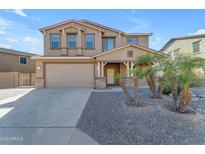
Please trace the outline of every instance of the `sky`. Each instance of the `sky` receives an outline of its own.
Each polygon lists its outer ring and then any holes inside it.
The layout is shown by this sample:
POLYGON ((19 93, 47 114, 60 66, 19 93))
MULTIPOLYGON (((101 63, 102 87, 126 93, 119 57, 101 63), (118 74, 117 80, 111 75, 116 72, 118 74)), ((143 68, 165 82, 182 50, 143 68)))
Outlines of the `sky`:
POLYGON ((157 50, 159 50, 170 38, 174 37, 190 35, 201 34, 205 33, 205 10, 137 10, 129 10, 125 9, 119 10, 66 10, 51 9, 53 10, 46 9, 42 10, 36 9, 25 10, 21 9, 15 10, 0 10, 0 47, 8 48, 43 55, 43 34, 38 30, 41 28, 64 21, 71 19, 75 19, 78 20, 83 19, 87 19, 110 27, 115 28, 122 31, 131 33, 152 32, 153 34, 150 38, 150 48, 157 50))

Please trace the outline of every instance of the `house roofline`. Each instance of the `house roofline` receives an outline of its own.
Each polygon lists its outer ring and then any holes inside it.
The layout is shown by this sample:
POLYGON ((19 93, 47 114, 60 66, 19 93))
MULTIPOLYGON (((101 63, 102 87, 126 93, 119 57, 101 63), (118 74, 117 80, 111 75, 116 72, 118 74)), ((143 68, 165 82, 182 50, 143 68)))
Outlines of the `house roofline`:
POLYGON ((154 34, 152 33, 125 33, 125 36, 132 36, 136 35, 147 36, 152 36, 154 34))
POLYGON ((31 56, 35 56, 38 54, 35 54, 27 52, 19 51, 11 49, 3 48, 0 47, 0 53, 10 54, 19 55, 31 57, 31 56))
POLYGON ((84 26, 94 29, 99 31, 104 32, 102 29, 93 27, 93 26, 88 25, 73 19, 69 20, 67 20, 62 22, 56 23, 58 24, 54 24, 50 26, 49 26, 39 29, 39 31, 43 33, 45 31, 49 29, 50 29, 66 24, 72 22, 83 25, 84 26))
POLYGON ((81 19, 80 21, 79 19, 79 22, 86 23, 86 22, 97 26, 100 27, 104 28, 105 29, 106 29, 119 33, 125 34, 125 32, 112 28, 98 23, 85 19, 81 19))
POLYGON ((199 35, 195 35, 187 36, 175 37, 170 39, 160 50, 161 51, 166 49, 168 45, 172 43, 173 41, 177 40, 190 39, 198 38, 205 37, 205 34, 201 34, 199 35))

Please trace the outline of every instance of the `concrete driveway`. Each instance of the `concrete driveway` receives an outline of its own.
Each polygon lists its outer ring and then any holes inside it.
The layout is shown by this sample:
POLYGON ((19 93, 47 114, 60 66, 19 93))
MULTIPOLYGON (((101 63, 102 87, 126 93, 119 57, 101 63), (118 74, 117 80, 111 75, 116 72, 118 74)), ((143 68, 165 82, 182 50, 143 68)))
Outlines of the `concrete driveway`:
POLYGON ((81 114, 92 91, 92 88, 73 88, 71 89, 65 88, 63 89, 30 89, 26 90, 20 94, 13 97, 9 97, 4 99, 0 99, 0 144, 97 144, 94 140, 82 132, 76 129, 76 125, 81 114))

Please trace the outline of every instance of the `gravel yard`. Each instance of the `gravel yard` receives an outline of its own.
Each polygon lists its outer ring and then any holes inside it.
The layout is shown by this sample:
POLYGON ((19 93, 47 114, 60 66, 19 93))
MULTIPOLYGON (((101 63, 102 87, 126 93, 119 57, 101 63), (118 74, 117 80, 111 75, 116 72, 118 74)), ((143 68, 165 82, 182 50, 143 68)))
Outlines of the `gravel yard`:
POLYGON ((90 97, 84 110, 77 124, 77 128, 84 132, 95 140, 100 144, 205 144, 205 101, 201 100, 193 101, 192 106, 198 113, 190 113, 182 114, 175 112, 171 111, 171 106, 170 102, 166 99, 149 99, 150 94, 149 90, 145 88, 141 88, 139 91, 141 99, 145 103, 139 107, 133 107, 125 105, 126 99, 125 95, 121 92, 93 92, 90 97))

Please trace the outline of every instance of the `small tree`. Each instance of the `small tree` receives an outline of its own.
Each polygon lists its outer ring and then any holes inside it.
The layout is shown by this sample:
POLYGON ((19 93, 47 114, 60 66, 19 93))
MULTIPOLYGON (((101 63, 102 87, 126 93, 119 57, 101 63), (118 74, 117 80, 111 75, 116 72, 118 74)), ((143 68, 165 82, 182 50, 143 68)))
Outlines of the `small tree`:
POLYGON ((165 87, 169 87, 171 88, 171 92, 173 99, 172 103, 173 105, 173 110, 176 111, 177 109, 178 94, 177 90, 178 88, 178 84, 177 67, 176 62, 174 61, 169 57, 163 57, 158 61, 160 61, 158 66, 158 70, 161 70, 163 72, 162 75, 163 80, 161 82, 165 87))
POLYGON ((133 83, 133 87, 134 93, 132 96, 129 91, 129 86, 128 88, 125 83, 126 77, 124 76, 120 76, 118 73, 115 77, 115 80, 119 80, 120 85, 124 93, 127 97, 131 103, 132 104, 138 106, 139 106, 140 102, 139 96, 138 93, 138 78, 140 78, 140 74, 141 70, 140 72, 139 68, 135 68, 132 70, 128 70, 133 73, 133 78, 132 76, 133 83))
POLYGON ((173 110, 177 110, 181 112, 186 112, 192 100, 192 94, 190 90, 190 86, 191 84, 199 82, 199 78, 194 72, 195 69, 203 68, 205 60, 201 58, 192 57, 189 55, 180 55, 173 60, 170 58, 161 58, 159 68, 161 69, 163 73, 164 81, 165 85, 167 85, 171 87, 171 91, 173 98, 173 110), (179 93, 178 89, 182 89, 179 93))
POLYGON ((179 107, 178 111, 179 110, 181 112, 186 112, 188 109, 190 102, 191 104, 192 98, 192 94, 190 90, 190 85, 194 83, 196 83, 200 81, 200 77, 194 72, 196 69, 199 69, 204 67, 204 59, 200 58, 193 57, 189 55, 181 55, 176 58, 176 60, 178 71, 178 77, 179 75, 178 81, 182 90, 180 94, 179 107))
POLYGON ((152 97, 155 98, 159 98, 157 94, 156 79, 156 70, 154 66, 153 65, 156 61, 157 57, 156 56, 148 55, 142 55, 138 57, 137 57, 135 61, 135 65, 139 67, 141 72, 142 76, 146 78, 147 83, 153 95, 152 97))

